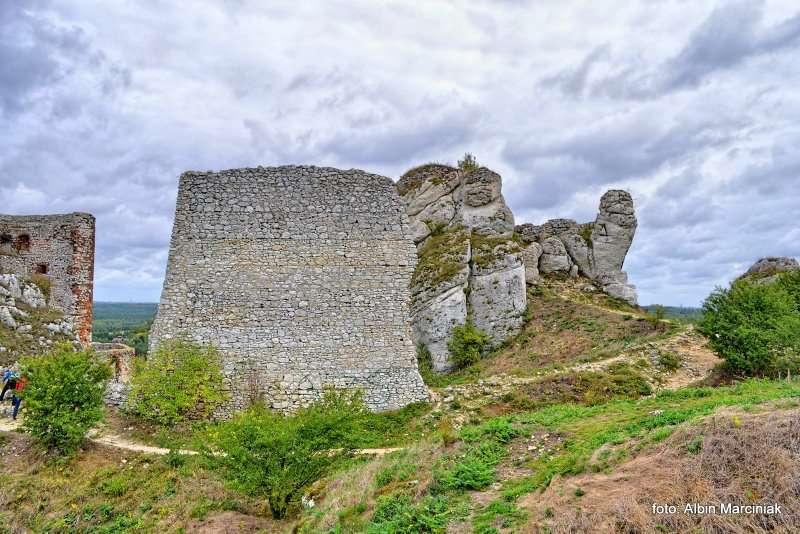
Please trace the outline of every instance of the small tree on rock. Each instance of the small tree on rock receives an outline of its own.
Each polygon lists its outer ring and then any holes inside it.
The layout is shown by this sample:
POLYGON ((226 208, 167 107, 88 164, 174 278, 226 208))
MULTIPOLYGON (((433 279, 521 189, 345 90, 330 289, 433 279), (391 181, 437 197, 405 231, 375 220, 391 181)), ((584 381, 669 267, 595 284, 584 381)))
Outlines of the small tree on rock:
POLYGON ((465 153, 463 159, 459 160, 457 166, 458 164, 459 169, 466 171, 472 171, 476 170, 480 167, 474 155, 470 153, 465 153))

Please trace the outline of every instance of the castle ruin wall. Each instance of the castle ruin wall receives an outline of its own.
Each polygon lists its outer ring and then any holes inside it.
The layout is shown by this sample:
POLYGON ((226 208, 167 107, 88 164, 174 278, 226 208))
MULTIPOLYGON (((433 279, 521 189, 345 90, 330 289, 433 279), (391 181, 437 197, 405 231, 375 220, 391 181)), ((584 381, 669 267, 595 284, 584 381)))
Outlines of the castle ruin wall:
POLYGON ((427 399, 428 392, 419 375, 409 321, 410 280, 417 260, 404 206, 389 178, 358 171, 306 166, 233 169, 216 173, 188 172, 181 176, 166 277, 159 308, 151 333, 151 351, 168 339, 183 338, 216 346, 223 355, 224 376, 232 398, 223 411, 223 416, 263 398, 274 410, 291 411, 320 397, 326 387, 363 390, 366 402, 372 410, 386 410, 427 399))
POLYGON ((26 277, 41 277, 49 282, 50 288, 47 303, 50 307, 60 310, 71 323, 75 334, 81 343, 88 345, 91 341, 93 309, 93 288, 95 245, 95 217, 83 212, 61 215, 46 215, 26 216, 0 215, 0 273, 10 273, 26 277))

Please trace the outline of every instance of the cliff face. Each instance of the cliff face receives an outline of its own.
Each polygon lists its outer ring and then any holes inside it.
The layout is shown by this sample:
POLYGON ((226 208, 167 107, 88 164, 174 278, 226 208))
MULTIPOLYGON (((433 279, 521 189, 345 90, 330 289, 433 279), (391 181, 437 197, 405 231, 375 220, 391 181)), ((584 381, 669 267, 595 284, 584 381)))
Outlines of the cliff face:
POLYGON ((637 227, 632 198, 626 191, 610 190, 601 199, 599 213, 593 223, 580 224, 568 219, 553 219, 541 225, 525 224, 514 227, 514 217, 502 194, 502 180, 498 174, 484 167, 473 170, 464 170, 440 164, 429 164, 410 170, 397 182, 397 188, 405 203, 419 259, 412 281, 412 321, 414 341, 425 345, 431 352, 434 368, 442 372, 452 367, 447 346, 454 328, 470 320, 489 336, 491 345, 498 345, 519 331, 527 305, 526 284, 537 284, 543 275, 559 274, 587 277, 608 294, 635 305, 637 299, 635 287, 629 283, 622 267, 637 227))
POLYGON ((397 182, 398 191, 405 201, 415 242, 418 248, 419 261, 412 280, 412 323, 415 342, 424 344, 431 352, 434 368, 442 372, 451 368, 447 344, 454 328, 471 320, 476 327, 489 335, 491 345, 498 345, 519 330, 527 304, 521 242, 514 235, 514 218, 501 193, 501 177, 485 167, 467 171, 444 165, 426 165, 409 171, 397 182))

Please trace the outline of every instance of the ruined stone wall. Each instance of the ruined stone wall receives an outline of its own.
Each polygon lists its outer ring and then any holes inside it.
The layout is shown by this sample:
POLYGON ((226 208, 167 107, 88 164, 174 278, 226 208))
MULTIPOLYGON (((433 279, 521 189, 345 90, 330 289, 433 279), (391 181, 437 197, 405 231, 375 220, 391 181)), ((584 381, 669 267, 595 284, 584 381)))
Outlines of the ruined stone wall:
POLYGON ((262 396, 273 409, 290 410, 318 398, 325 387, 364 389, 366 403, 374 410, 391 409, 428 398, 419 374, 409 324, 409 284, 417 259, 403 205, 390 179, 360 171, 300 166, 227 170, 217 173, 187 172, 181 176, 166 278, 157 316, 151 332, 151 351, 167 339, 183 336, 216 346, 224 355, 224 373, 233 398, 223 411, 231 413, 262 396))
POLYGON ((85 213, 73 213, 64 215, 22 216, 0 215, 0 272, 11 273, 27 277, 38 277, 49 282, 50 287, 46 304, 63 312, 72 325, 75 333, 82 343, 88 344, 91 340, 95 241, 95 217, 85 213))

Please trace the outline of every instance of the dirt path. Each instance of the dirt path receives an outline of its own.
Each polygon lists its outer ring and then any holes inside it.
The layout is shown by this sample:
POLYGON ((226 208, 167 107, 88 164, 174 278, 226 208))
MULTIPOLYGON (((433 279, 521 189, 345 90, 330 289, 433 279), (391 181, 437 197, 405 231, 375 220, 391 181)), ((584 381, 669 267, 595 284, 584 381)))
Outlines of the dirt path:
MULTIPOLYGON (((98 430, 93 429, 88 432, 87 437, 90 441, 119 449, 148 454, 161 455, 165 455, 169 453, 170 449, 160 447, 156 447, 134 442, 115 434, 108 433, 104 434, 100 434, 98 430)), ((356 450, 354 454, 380 456, 402 450, 402 447, 392 447, 388 448, 382 448, 364 449, 356 450)), ((20 420, 15 421, 8 418, 0 418, 0 431, 9 432, 14 432, 18 430, 21 424, 20 420)), ((199 454, 198 451, 184 449, 180 449, 175 452, 184 455, 194 455, 199 454)))
POLYGON ((681 362, 680 367, 673 372, 665 375, 657 389, 668 389, 673 390, 685 387, 709 375, 714 367, 721 362, 714 352, 709 348, 706 340, 690 325, 686 330, 665 339, 646 344, 638 348, 604 360, 573 366, 568 370, 580 370, 601 371, 616 363, 622 362, 633 363, 649 350, 672 353, 678 356, 681 362))

